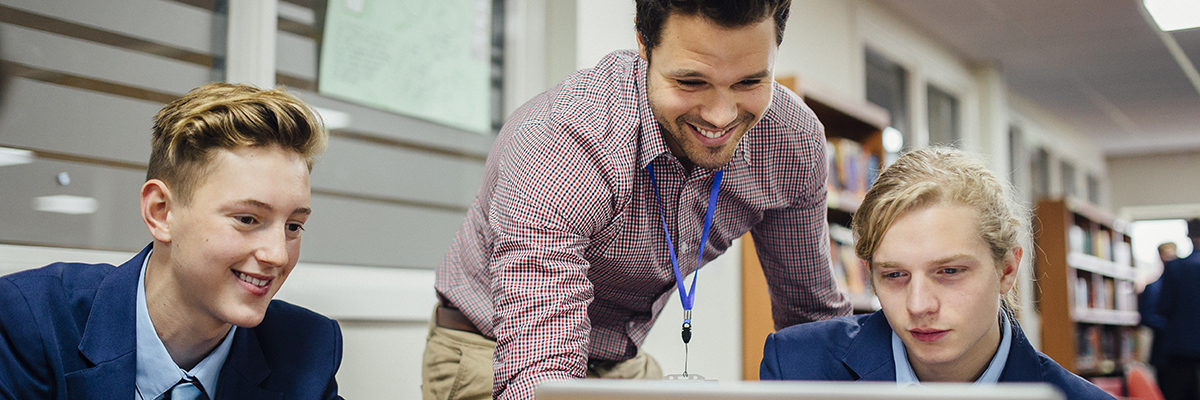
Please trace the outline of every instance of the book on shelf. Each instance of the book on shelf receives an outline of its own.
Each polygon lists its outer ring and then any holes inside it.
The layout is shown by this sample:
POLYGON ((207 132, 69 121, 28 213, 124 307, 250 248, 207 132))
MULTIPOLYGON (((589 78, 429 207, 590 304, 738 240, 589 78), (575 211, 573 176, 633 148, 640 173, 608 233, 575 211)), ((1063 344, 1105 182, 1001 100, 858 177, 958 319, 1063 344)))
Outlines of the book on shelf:
POLYGON ((1090 254, 1102 259, 1112 261, 1111 244, 1112 246, 1112 235, 1110 231, 1106 229, 1098 229, 1092 237, 1094 242, 1092 246, 1093 251, 1090 254))
POLYGON ((1084 252, 1085 232, 1081 226, 1072 223, 1068 229, 1068 246, 1069 250, 1077 252, 1084 252))
POLYGON ((1112 310, 1116 310, 1117 308, 1115 299, 1116 297, 1116 287, 1114 278, 1105 277, 1103 280, 1103 290, 1101 294, 1102 298, 1101 306, 1105 309, 1112 310))
POLYGON ((870 279, 865 267, 858 257, 854 253, 853 246, 847 245, 843 245, 840 250, 842 253, 841 258, 845 267, 848 292, 852 294, 869 294, 870 279))
POLYGON ((826 164, 828 172, 827 186, 829 191, 839 197, 846 197, 860 203, 865 193, 878 175, 879 163, 879 157, 863 149, 861 144, 850 139, 833 137, 826 140, 826 164))
POLYGON ((870 290, 870 278, 866 266, 856 255, 852 244, 840 242, 831 234, 830 247, 830 254, 831 266, 838 288, 849 296, 854 303, 854 308, 860 310, 877 309, 877 305, 871 303, 878 303, 872 300, 874 295, 870 290))
POLYGON ((846 280, 846 273, 844 264, 840 257, 841 252, 838 246, 838 242, 833 239, 831 234, 830 241, 830 266, 838 288, 844 292, 848 292, 848 284, 846 280))
POLYGON ((1136 327, 1125 326, 1119 328, 1120 340, 1119 346, 1120 348, 1120 360, 1122 365, 1138 360, 1137 353, 1139 346, 1139 336, 1136 331, 1136 327))
POLYGON ((1083 247, 1080 249, 1084 254, 1093 255, 1095 254, 1094 244, 1095 246, 1094 232, 1090 228, 1085 226, 1081 226, 1083 234, 1083 247))
POLYGON ((1132 281, 1124 280, 1120 280, 1116 282, 1116 292, 1115 296, 1116 302, 1115 309, 1123 311, 1137 311, 1137 294, 1132 281))
POLYGON ((1091 305, 1090 280, 1085 276, 1079 275, 1081 276, 1076 276, 1075 282, 1073 303, 1076 310, 1087 310, 1091 305))
POLYGON ((1124 241, 1119 235, 1113 238, 1113 261, 1120 267, 1132 267, 1131 243, 1124 241))
POLYGON ((1099 337, 1100 336, 1099 327, 1092 325, 1081 325, 1076 331, 1077 340, 1076 341, 1077 346, 1076 359, 1076 368, 1080 370, 1090 370, 1095 369, 1098 361, 1099 337))
POLYGON ((831 194, 837 194, 840 190, 838 182, 841 180, 838 171, 836 162, 837 156, 837 151, 835 146, 832 141, 826 140, 825 144, 826 168, 827 172, 827 191, 831 194))

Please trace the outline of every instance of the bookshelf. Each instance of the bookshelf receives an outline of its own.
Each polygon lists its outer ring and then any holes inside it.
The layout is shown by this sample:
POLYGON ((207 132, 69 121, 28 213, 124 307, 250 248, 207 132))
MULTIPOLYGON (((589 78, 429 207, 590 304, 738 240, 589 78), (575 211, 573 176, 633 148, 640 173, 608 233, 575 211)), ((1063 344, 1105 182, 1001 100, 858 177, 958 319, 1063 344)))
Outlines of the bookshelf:
MULTIPOLYGON (((878 301, 871 293, 868 274, 865 267, 854 254, 852 233, 849 229, 851 218, 880 168, 884 153, 882 145, 882 130, 890 124, 887 111, 870 103, 850 101, 839 97, 817 85, 806 83, 803 92, 795 77, 777 77, 777 81, 800 95, 825 127, 826 139, 828 210, 831 268, 840 290, 848 295, 855 312, 872 312, 879 308, 878 301)), ((768 333, 775 332, 769 295, 751 236, 747 233, 742 239, 742 322, 743 380, 757 380, 763 344, 768 333)))
POLYGON ((1071 198, 1042 200, 1037 203, 1036 266, 1040 289, 1038 307, 1042 322, 1042 351, 1069 370, 1086 377, 1112 375, 1122 372, 1121 366, 1136 359, 1139 346, 1136 328, 1139 318, 1137 311, 1134 266, 1131 254, 1131 240, 1123 223, 1097 207, 1071 198))

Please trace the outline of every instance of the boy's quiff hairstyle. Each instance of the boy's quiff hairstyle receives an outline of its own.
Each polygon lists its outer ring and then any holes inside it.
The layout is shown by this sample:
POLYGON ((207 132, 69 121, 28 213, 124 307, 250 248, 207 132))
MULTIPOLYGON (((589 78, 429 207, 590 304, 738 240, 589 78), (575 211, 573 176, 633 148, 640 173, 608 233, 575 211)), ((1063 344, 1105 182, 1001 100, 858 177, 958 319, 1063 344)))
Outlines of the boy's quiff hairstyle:
MULTIPOLYGON (((873 256, 883 237, 898 217, 907 212, 940 204, 951 203, 970 207, 978 213, 978 230, 981 238, 988 245, 998 268, 1013 249, 1020 247, 1028 241, 1030 214, 1028 209, 1015 199, 1011 185, 1001 181, 977 158, 957 149, 945 147, 928 147, 906 153, 885 169, 868 192, 853 218, 852 227, 856 241, 855 250, 858 257, 872 264, 873 256)), ((1010 305, 1014 305, 1011 290, 1006 297, 1010 305)))
POLYGON ((192 195, 209 171, 209 163, 215 155, 215 149, 231 149, 243 146, 259 147, 276 145, 304 156, 310 172, 316 155, 323 151, 327 143, 327 134, 319 117, 302 101, 280 89, 264 90, 243 84, 211 83, 193 89, 182 97, 167 105, 154 116, 152 149, 146 180, 157 179, 164 181, 183 205, 188 204, 192 195))
POLYGON ((646 57, 658 45, 661 39, 662 29, 669 15, 674 14, 693 16, 701 16, 722 26, 730 28, 746 26, 761 21, 765 18, 772 17, 775 23, 776 37, 776 45, 781 44, 790 9, 791 0, 636 0, 636 8, 635 25, 637 33, 646 49, 646 57))

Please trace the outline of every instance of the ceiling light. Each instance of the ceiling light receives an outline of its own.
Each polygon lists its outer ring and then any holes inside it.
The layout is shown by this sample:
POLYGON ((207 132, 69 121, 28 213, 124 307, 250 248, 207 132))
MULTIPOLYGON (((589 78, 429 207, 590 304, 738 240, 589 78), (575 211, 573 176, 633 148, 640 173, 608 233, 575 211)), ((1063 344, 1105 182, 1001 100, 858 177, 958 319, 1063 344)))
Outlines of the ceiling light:
POLYGON ((44 196, 38 197, 33 200, 33 208, 38 211, 67 214, 76 215, 95 213, 98 208, 98 201, 94 198, 69 195, 54 195, 52 196, 44 196))
POLYGON ((34 158, 34 154, 32 151, 5 147, 0 147, 0 167, 15 165, 27 164, 32 162, 34 158))
POLYGON ((1170 31, 1190 29, 1200 27, 1200 9, 1195 0, 1143 0, 1143 5, 1152 17, 1161 31, 1170 31))

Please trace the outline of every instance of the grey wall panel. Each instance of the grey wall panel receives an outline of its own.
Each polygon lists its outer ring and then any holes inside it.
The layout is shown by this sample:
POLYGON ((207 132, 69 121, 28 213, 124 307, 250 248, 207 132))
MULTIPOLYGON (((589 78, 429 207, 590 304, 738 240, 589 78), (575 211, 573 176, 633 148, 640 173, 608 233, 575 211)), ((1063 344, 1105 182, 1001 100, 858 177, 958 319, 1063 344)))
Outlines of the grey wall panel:
POLYGON ((151 55, 139 52, 12 25, 0 25, 0 48, 5 59, 39 68, 103 80, 180 95, 194 87, 207 82, 212 78, 210 68, 191 63, 151 55))
POLYGON ((0 145, 31 148, 35 149, 144 164, 149 160, 152 117, 163 105, 158 103, 62 86, 20 78, 10 80, 0 114, 0 145))
POLYGON ((152 240, 139 216, 139 195, 145 172, 135 170, 41 159, 29 164, 0 166, 0 242, 17 243, 31 243, 60 246, 137 251, 152 240), (93 197, 98 207, 94 214, 74 215, 36 211, 33 207, 35 198, 53 195, 67 195, 93 197), (56 176, 65 171, 70 177, 69 185, 64 186, 57 183, 56 176))
POLYGON ((451 207, 467 208, 473 199, 483 172, 483 165, 480 161, 399 147, 387 146, 338 137, 332 137, 327 151, 319 160, 313 171, 312 184, 315 189, 329 190, 366 196, 377 196, 419 202, 441 204, 451 207))
POLYGON ((277 71, 300 78, 312 81, 317 81, 317 72, 318 46, 315 40, 292 33, 278 31, 276 46, 276 63, 277 71))
POLYGON ((176 2, 163 0, 113 0, 105 1, 83 0, 1 0, 2 4, 29 12, 51 16, 61 19, 125 34, 154 42, 170 44, 177 47, 211 54, 218 45, 223 48, 224 43, 214 43, 216 25, 225 26, 214 22, 223 20, 224 16, 216 15, 208 10, 176 2))
POLYGON ((302 248, 301 260, 306 262, 425 268, 436 268, 465 215, 460 213, 399 206, 377 202, 361 201, 314 194, 312 202, 313 215, 306 224, 302 248))
POLYGON ((443 149, 453 152, 459 152, 482 158, 486 156, 495 136, 467 132, 431 122, 405 116, 319 95, 313 92, 296 90, 294 94, 312 105, 349 114, 351 118, 346 130, 365 133, 375 136, 443 149))

